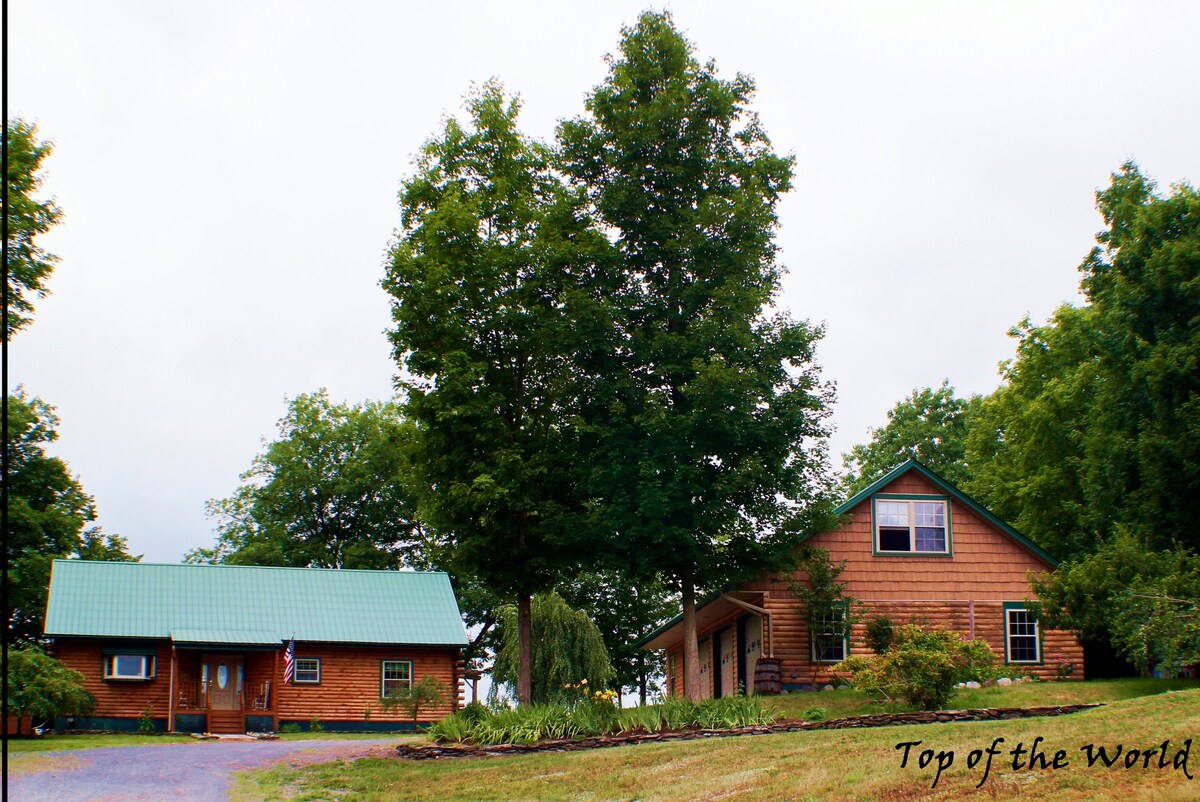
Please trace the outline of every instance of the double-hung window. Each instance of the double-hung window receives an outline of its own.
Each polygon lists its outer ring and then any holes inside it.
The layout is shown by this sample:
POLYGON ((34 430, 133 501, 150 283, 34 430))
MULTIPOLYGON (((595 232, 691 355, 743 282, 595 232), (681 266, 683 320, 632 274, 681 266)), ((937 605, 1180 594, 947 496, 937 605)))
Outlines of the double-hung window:
POLYGON ((381 666, 381 697, 387 697, 399 691, 404 691, 412 688, 412 661, 388 661, 384 660, 381 666))
POLYGON ((146 680, 155 678, 156 657, 142 654, 127 654, 116 653, 104 655, 104 678, 122 680, 146 680))
POLYGON ((812 661, 818 663, 836 663, 845 659, 848 653, 847 608, 839 605, 823 612, 815 624, 811 639, 812 661))
POLYGON ((877 497, 874 502, 875 540, 876 554, 951 554, 951 532, 948 500, 942 499, 898 498, 877 497))
POLYGON ((1005 619, 1005 650, 1007 663, 1041 663, 1041 657, 1039 621, 1026 607, 1015 604, 1007 604, 1004 609, 1005 619))
POLYGON ((293 682, 296 684, 319 684, 321 675, 320 658, 296 658, 295 663, 293 682))

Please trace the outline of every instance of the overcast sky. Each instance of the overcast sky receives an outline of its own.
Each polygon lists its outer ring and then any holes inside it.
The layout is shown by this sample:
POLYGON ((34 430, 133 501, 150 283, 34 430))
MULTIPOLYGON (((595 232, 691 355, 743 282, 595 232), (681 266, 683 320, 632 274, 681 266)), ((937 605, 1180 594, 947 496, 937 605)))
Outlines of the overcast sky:
MULTIPOLYGON (((396 194, 420 146, 459 105, 470 84, 496 76, 525 99, 524 129, 549 139, 558 120, 580 114, 585 93, 606 76, 604 60, 645 2, 72 2, 13 0, 9 4, 9 107, 56 143, 44 186, 65 211, 64 222, 41 242, 62 258, 31 328, 11 344, 9 377, 59 408, 61 441, 55 446, 97 501, 101 524, 151 561, 173 561, 214 537, 203 503, 230 493, 285 409, 285 398, 326 386, 336 401, 388 398, 395 372, 385 335, 389 301, 378 285, 388 242, 398 222, 396 194)), ((946 378, 962 393, 988 392, 998 384, 997 363, 1013 354, 1006 330, 1026 315, 1042 321, 1063 301, 1077 301, 1077 268, 1102 224, 1092 196, 1125 159, 1133 158, 1162 185, 1200 179, 1200 94, 1195 83, 1200 14, 1194 3, 678 2, 668 5, 703 59, 714 58, 722 74, 750 73, 760 88, 754 105, 777 149, 797 156, 796 188, 780 206, 782 260, 789 268, 780 305, 828 328, 819 354, 824 376, 838 384, 833 455, 863 440, 902 396, 946 378)))

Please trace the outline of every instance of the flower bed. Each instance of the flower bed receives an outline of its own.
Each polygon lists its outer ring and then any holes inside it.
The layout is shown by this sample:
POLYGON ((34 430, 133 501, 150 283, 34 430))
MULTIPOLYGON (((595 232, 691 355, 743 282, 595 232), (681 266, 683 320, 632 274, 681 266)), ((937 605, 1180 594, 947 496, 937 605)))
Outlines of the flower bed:
POLYGON ((411 760, 442 759, 509 755, 536 752, 568 752, 633 744, 750 735, 758 735, 826 729, 860 728, 967 721, 997 720, 1065 715, 1102 706, 1098 704, 1077 704, 1060 706, 1024 708, 991 708, 957 711, 932 711, 856 716, 820 722, 789 721, 718 729, 698 728, 652 732, 639 731, 579 738, 564 738, 544 740, 534 743, 507 743, 487 745, 464 743, 446 743, 430 745, 403 744, 396 747, 399 756, 411 760))

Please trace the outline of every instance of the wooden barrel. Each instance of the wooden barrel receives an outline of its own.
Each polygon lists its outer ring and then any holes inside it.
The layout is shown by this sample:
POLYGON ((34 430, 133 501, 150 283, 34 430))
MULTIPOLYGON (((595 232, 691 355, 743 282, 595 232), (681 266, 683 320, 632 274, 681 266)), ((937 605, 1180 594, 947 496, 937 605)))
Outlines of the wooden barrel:
POLYGON ((754 686, 756 694, 778 694, 782 691, 781 674, 781 660, 774 658, 760 657, 756 664, 754 686))

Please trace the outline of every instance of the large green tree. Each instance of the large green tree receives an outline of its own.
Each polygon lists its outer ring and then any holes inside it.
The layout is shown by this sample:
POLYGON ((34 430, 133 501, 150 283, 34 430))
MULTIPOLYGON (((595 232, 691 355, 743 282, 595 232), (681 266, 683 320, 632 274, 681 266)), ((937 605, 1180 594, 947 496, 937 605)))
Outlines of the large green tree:
POLYGON ((8 305, 5 310, 4 335, 6 339, 30 324, 33 313, 33 299, 47 295, 46 283, 58 258, 44 250, 34 241, 59 221, 62 213, 52 199, 35 198, 43 183, 42 162, 52 151, 51 143, 39 139, 36 125, 17 118, 6 122, 5 134, 7 142, 8 167, 5 178, 8 192, 7 196, 8 252, 6 270, 8 305))
POLYGON ((425 532, 417 517, 409 464, 413 426, 404 421, 396 404, 371 402, 355 405, 333 403, 325 390, 293 398, 278 425, 278 436, 254 460, 251 469, 241 476, 243 484, 228 498, 209 502, 209 514, 216 519, 218 539, 214 547, 193 550, 186 559, 195 562, 338 568, 396 568, 424 544, 425 532))
POLYGON ((573 471, 577 455, 572 418, 577 414, 578 370, 590 333, 600 327, 593 253, 603 254, 604 240, 577 211, 580 203, 553 174, 549 149, 519 132, 519 103, 493 82, 478 89, 468 99, 469 123, 448 119, 442 132, 426 144, 414 175, 401 191, 401 223, 383 285, 393 298, 392 342, 407 400, 404 411, 416 424, 415 468, 420 479, 421 511, 432 528, 450 539, 454 572, 476 577, 496 596, 516 600, 520 650, 518 696, 523 704, 532 699, 531 598, 580 565, 594 539, 588 537, 573 471))
POLYGON ((967 457, 972 477, 966 488, 1060 559, 1094 551, 1120 527, 1132 532, 1150 550, 1200 546, 1194 521, 1200 516, 1200 194, 1189 185, 1177 185, 1168 196, 1157 195, 1153 184, 1130 162, 1113 175, 1111 185, 1096 195, 1107 228, 1080 268, 1087 304, 1079 308, 1063 305, 1046 325, 1036 326, 1026 320, 1012 332, 1018 341, 1016 357, 1003 368, 1004 385, 982 402, 969 427, 967 457))
POLYGON ((624 32, 606 80, 586 97, 586 116, 563 123, 558 132, 564 170, 587 195, 620 260, 607 298, 614 325, 603 358, 591 363, 594 375, 586 390, 584 486, 600 503, 617 554, 633 575, 658 577, 681 593, 685 633, 684 670, 686 694, 699 694, 695 614, 696 588, 711 588, 779 564, 822 507, 815 495, 824 482, 824 422, 831 393, 820 381, 812 354, 820 329, 769 311, 778 293, 780 274, 774 241, 777 199, 791 186, 792 160, 775 152, 749 104, 755 87, 748 76, 720 79, 712 63, 701 64, 667 13, 646 12, 624 32))
POLYGON ((970 478, 966 463, 966 442, 969 412, 979 401, 979 397, 959 398, 946 379, 938 388, 914 389, 910 396, 896 404, 887 414, 888 422, 884 427, 871 430, 871 441, 855 446, 843 458, 847 473, 843 480, 846 496, 853 495, 908 459, 915 459, 955 484, 961 484, 970 478))

